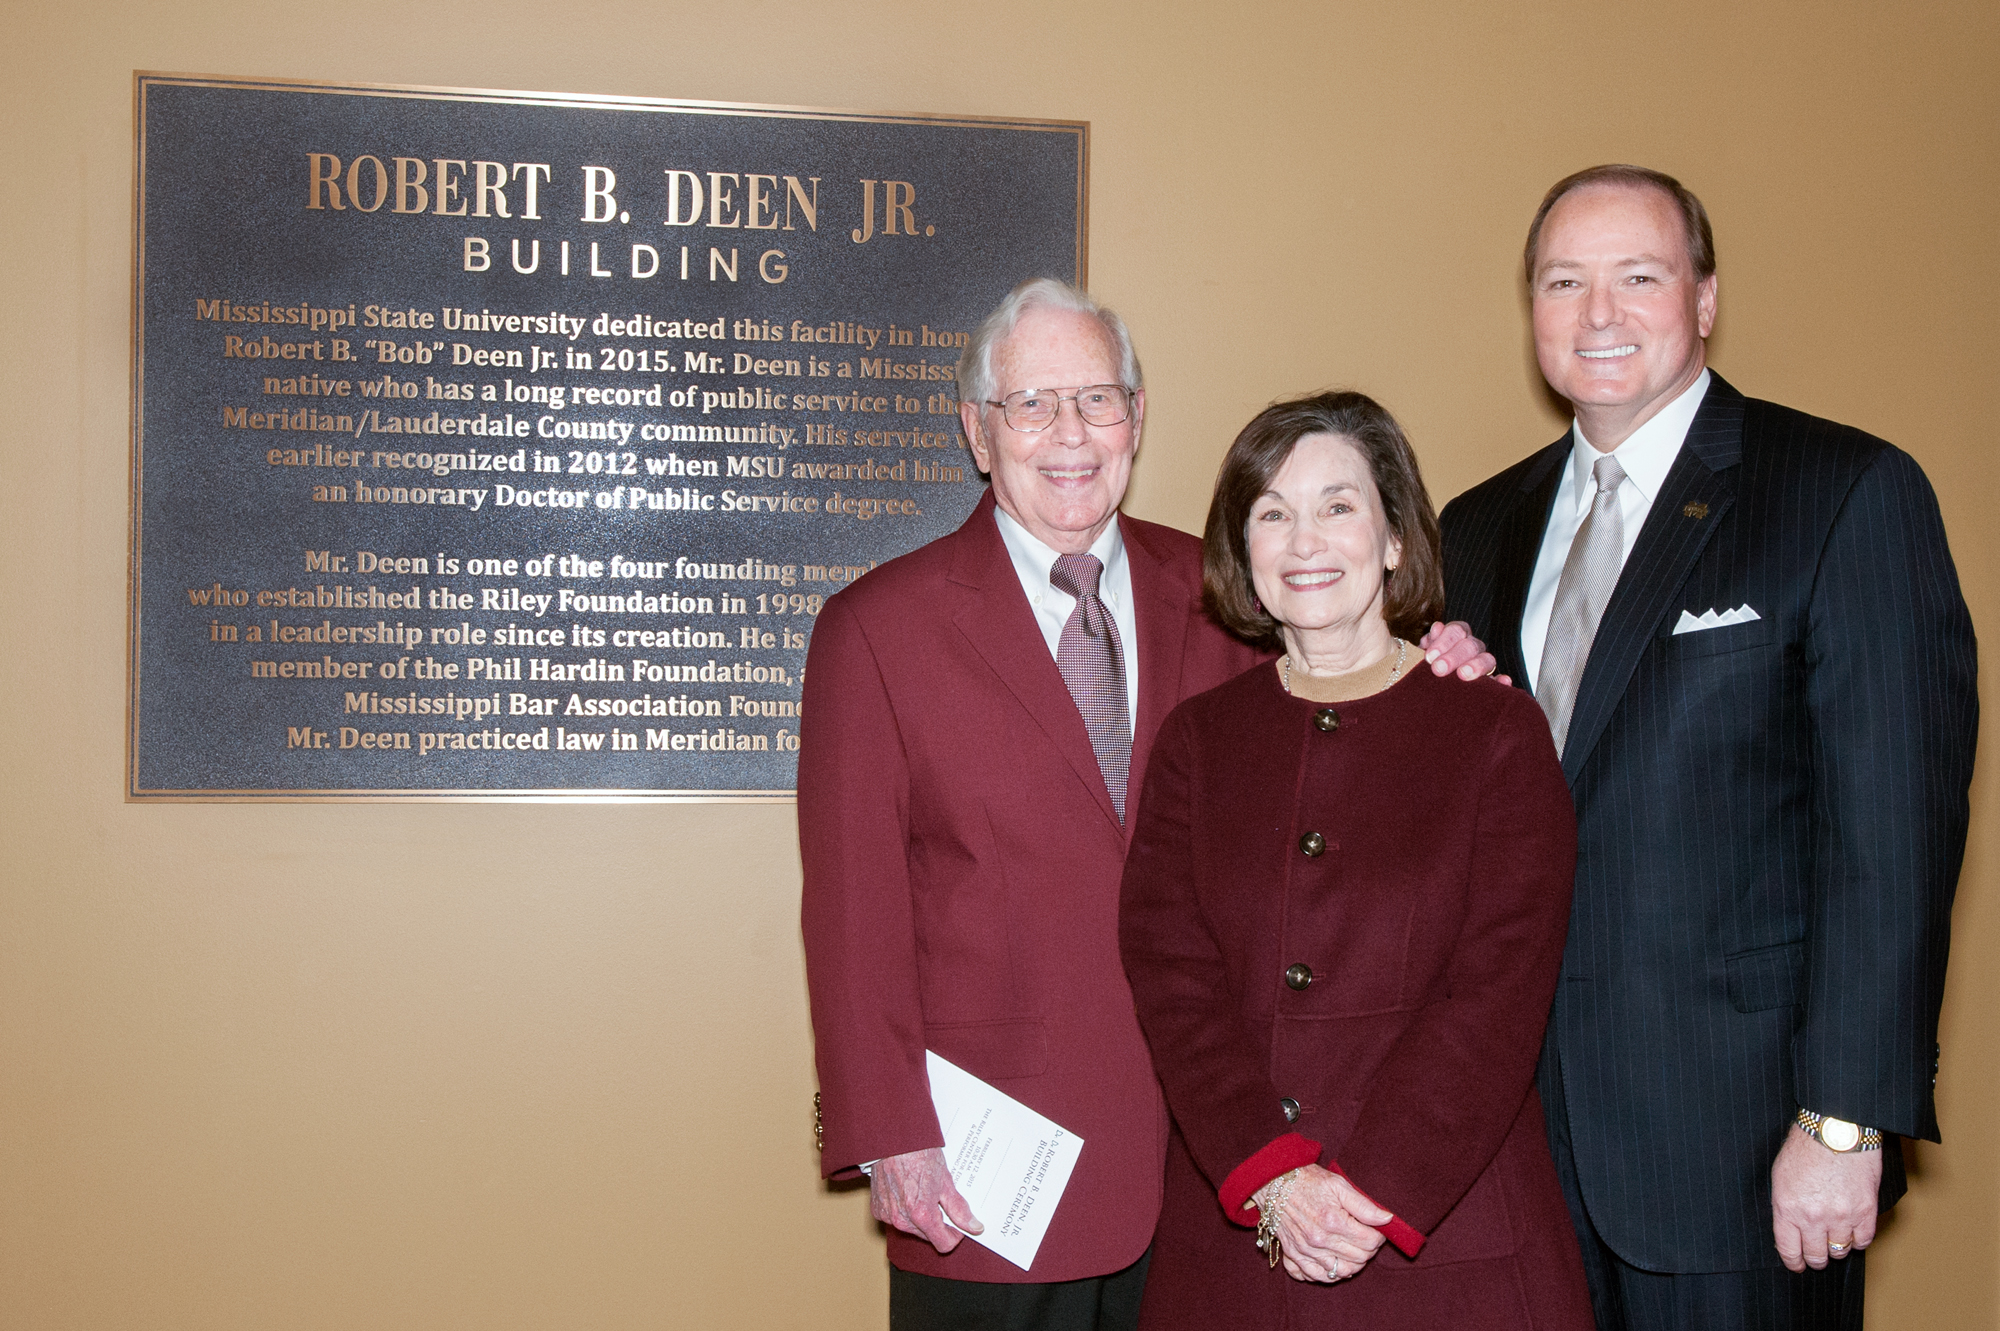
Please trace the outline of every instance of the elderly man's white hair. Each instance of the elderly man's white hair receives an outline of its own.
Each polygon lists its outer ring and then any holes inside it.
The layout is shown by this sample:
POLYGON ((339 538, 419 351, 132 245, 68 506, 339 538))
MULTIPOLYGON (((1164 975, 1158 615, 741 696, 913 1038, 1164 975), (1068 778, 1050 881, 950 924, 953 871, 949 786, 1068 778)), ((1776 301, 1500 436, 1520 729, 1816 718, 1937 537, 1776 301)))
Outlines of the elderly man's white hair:
MULTIPOLYGON (((1068 283, 1052 278, 1034 278, 1020 284, 978 326, 961 355, 957 370, 960 401, 984 404, 996 396, 992 358, 996 347, 1012 334, 1023 316, 1030 310, 1044 307, 1089 315, 1102 326, 1118 350, 1121 383, 1132 391, 1143 387, 1142 371, 1127 327, 1116 313, 1068 283)), ((1024 387, 1047 388, 1085 387, 1089 385, 1039 384, 1024 387)))

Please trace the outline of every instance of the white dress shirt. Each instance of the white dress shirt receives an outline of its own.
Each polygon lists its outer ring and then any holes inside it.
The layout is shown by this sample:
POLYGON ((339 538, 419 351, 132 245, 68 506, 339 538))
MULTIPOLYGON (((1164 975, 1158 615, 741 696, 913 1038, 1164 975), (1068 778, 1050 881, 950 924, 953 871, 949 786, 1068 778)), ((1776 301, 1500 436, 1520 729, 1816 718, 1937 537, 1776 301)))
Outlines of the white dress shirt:
MULTIPOLYGON (((1573 421, 1568 483, 1558 488, 1528 592, 1521 628, 1521 645, 1531 690, 1536 686, 1560 577, 1574 540, 1593 503, 1596 490, 1593 467, 1602 454, 1586 440, 1580 422, 1573 421)), ((1612 452, 1627 475, 1618 492, 1623 526, 1621 561, 1628 558, 1661 485, 1679 453, 1713 377, 1705 368, 1692 385, 1646 422, 1612 452)))
MULTIPOLYGON (((1036 538, 1006 512, 996 507, 995 514, 999 531, 1053 659, 1057 657, 1062 631, 1076 605, 1076 598, 1054 587, 1048 579, 1059 553, 1036 538)), ((1138 686, 1136 627, 1130 569, 1118 521, 1114 518, 1088 551, 1098 558, 1103 567, 1098 590, 1117 628, 1124 666, 1129 721, 1136 733, 1138 686)))

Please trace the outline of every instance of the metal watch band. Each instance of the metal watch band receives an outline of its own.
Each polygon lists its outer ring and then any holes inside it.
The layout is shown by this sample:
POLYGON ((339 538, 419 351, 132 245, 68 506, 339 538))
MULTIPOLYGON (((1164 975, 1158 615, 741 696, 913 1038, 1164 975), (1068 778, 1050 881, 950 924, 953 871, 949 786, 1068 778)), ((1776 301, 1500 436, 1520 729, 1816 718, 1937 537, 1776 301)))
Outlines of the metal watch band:
POLYGON ((1796 1121, 1799 1127, 1829 1149, 1844 1153, 1882 1149, 1883 1140, 1881 1132, 1874 1127, 1858 1127, 1858 1140, 1854 1145, 1842 1148, 1827 1142, 1822 1129, 1828 1116, 1801 1108, 1798 1113, 1796 1121))

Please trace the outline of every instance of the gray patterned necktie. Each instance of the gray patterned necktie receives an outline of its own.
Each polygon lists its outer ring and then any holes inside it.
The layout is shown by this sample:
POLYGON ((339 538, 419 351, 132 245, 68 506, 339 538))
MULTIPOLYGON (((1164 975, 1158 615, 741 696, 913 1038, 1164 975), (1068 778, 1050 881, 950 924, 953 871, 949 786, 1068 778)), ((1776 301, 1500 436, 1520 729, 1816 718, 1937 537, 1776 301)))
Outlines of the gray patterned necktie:
POLYGON ((1549 720, 1559 756, 1564 749, 1581 679, 1602 616, 1620 574, 1623 560, 1623 516, 1617 493, 1627 475, 1613 455, 1603 455, 1592 468, 1597 490, 1590 510, 1573 541, 1558 582, 1536 688, 1536 696, 1549 720))
POLYGON ((1049 577, 1052 586, 1076 598, 1077 603, 1059 638, 1057 664, 1082 717, 1111 800, 1122 823, 1125 812, 1132 741, 1123 655, 1115 622, 1097 591, 1103 567, 1096 557, 1087 553, 1059 555, 1049 577))

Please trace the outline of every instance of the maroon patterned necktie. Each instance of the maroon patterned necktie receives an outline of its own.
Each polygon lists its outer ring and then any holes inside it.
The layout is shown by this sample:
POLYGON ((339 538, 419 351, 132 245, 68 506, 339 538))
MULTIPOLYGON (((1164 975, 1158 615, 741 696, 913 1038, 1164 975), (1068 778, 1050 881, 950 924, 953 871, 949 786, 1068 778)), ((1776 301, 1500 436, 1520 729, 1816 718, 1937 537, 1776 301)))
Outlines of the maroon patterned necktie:
POLYGON ((1124 821, 1132 742, 1123 654, 1116 625, 1098 592, 1102 563, 1088 553, 1059 555, 1051 571, 1050 584, 1078 601, 1060 636, 1057 657, 1059 670, 1083 719, 1105 784, 1120 821, 1124 821))

